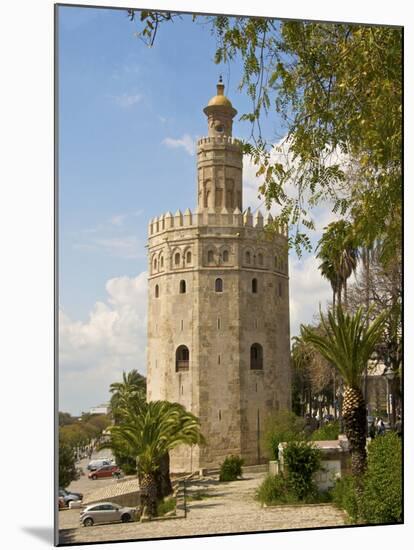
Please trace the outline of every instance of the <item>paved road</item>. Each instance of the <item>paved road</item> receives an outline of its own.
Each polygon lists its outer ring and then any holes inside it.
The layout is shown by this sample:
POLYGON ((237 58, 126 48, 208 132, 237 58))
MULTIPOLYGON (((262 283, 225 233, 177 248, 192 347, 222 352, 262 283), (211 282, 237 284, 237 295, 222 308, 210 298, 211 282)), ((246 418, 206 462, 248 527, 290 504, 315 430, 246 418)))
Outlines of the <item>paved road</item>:
POLYGON ((136 523, 94 526, 89 528, 79 527, 79 510, 60 512, 62 519, 59 519, 62 530, 60 531, 61 543, 70 543, 153 538, 241 532, 255 532, 286 529, 296 529, 309 527, 336 526, 344 525, 346 519, 344 514, 331 505, 284 506, 263 508, 253 499, 255 490, 265 475, 261 474, 248 474, 245 479, 229 483, 220 483, 214 478, 198 480, 188 486, 187 495, 199 491, 206 493, 211 497, 203 500, 189 502, 187 518, 158 520, 147 523, 136 523))
MULTIPOLYGON (((68 488, 69 491, 71 491, 83 493, 84 496, 98 488, 104 487, 109 484, 115 481, 111 478, 105 478, 96 480, 92 480, 88 478, 88 474, 87 465, 90 461, 90 458, 86 458, 76 463, 76 466, 82 468, 85 475, 82 475, 79 480, 72 481, 68 488)), ((96 452, 92 455, 92 459, 95 459, 103 457, 112 459, 112 453, 108 450, 101 450, 103 451, 96 452)))

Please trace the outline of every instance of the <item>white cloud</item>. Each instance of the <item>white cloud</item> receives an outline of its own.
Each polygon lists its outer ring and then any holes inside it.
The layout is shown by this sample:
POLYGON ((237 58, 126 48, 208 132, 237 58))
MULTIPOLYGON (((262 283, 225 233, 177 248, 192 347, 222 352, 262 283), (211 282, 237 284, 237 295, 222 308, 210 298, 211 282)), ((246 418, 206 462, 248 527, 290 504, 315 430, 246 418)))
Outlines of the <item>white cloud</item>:
POLYGON ((109 398, 108 388, 111 382, 120 380, 123 371, 128 371, 135 368, 145 375, 146 365, 147 283, 147 272, 142 272, 136 277, 119 277, 108 280, 106 284, 107 297, 105 301, 96 302, 85 322, 73 320, 61 309, 59 313, 59 375, 60 409, 78 413, 109 398))
POLYGON ((290 320, 291 336, 299 335, 300 324, 311 323, 319 311, 319 304, 324 311, 326 305, 332 298, 332 293, 330 284, 320 274, 318 269, 319 261, 315 256, 310 256, 301 259, 295 258, 290 258, 290 320))
POLYGON ((123 93, 121 94, 116 96, 112 96, 116 104, 122 108, 128 108, 136 104, 142 100, 142 95, 140 94, 133 94, 123 93))
POLYGON ((195 141, 189 134, 183 134, 182 138, 176 139, 168 137, 161 142, 169 148, 183 148, 189 155, 193 156, 195 153, 195 141))
POLYGON ((143 242, 134 235, 127 235, 125 236, 113 237, 91 238, 88 242, 76 243, 72 246, 77 250, 80 250, 92 252, 100 252, 112 256, 125 259, 136 259, 145 257, 145 252, 143 242))
POLYGON ((119 214, 112 216, 109 221, 111 225, 120 226, 122 226, 124 221, 127 216, 126 214, 119 214))

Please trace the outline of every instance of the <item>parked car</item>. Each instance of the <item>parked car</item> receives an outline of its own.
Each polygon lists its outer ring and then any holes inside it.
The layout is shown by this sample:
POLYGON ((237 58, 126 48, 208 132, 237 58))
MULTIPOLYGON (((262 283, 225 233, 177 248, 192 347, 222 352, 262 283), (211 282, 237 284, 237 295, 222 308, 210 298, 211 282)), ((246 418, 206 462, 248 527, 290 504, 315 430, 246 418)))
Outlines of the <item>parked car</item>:
POLYGON ((83 494, 81 493, 74 492, 68 491, 60 487, 59 492, 59 497, 62 497, 66 506, 69 506, 70 501, 75 501, 80 500, 81 502, 83 498, 83 494))
POLYGON ((89 462, 86 468, 90 471, 94 471, 101 467, 105 465, 110 465, 114 462, 111 459, 107 458, 98 458, 100 459, 95 459, 89 462))
POLYGON ((119 521, 126 522, 132 521, 135 517, 136 512, 135 508, 127 507, 122 507, 119 505, 109 502, 103 502, 90 505, 80 512, 80 523, 86 527, 94 525, 94 524, 115 522, 119 521))
POLYGON ((118 466, 117 466, 113 464, 109 465, 105 465, 101 467, 96 470, 89 473, 88 476, 90 479, 95 480, 100 478, 111 477, 120 477, 121 475, 121 471, 118 466))
POLYGON ((65 502, 63 497, 59 496, 58 500, 58 504, 59 510, 65 508, 66 506, 65 502))

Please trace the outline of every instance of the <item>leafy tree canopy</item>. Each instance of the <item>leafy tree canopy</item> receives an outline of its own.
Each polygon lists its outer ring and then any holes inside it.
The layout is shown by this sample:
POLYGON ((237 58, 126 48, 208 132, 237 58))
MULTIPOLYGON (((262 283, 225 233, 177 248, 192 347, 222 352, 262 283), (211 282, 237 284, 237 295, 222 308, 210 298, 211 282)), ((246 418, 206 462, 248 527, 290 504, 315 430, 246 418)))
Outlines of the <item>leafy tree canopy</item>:
MULTIPOLYGON (((219 16, 203 18, 211 25, 217 41, 215 63, 228 63, 238 57, 242 60, 244 71, 240 86, 252 99, 252 110, 240 117, 253 123, 251 139, 245 145, 245 152, 251 155, 264 179, 261 190, 268 206, 276 202, 280 207, 280 215, 275 219, 276 224, 289 224, 292 228, 290 242, 300 254, 302 248, 310 249, 309 230, 313 230, 312 208, 322 203, 331 204, 333 211, 352 220, 361 244, 370 245, 376 240, 383 242, 383 257, 386 262, 401 245, 402 69, 402 29, 393 27, 289 21, 247 17, 219 16), (273 112, 282 116, 287 130, 284 143, 273 144, 273 136, 267 139, 262 135, 260 123, 262 116, 273 112), (287 152, 289 162, 281 162, 281 153, 287 152)), ((140 21, 137 35, 152 46, 160 24, 182 16, 173 13, 129 10, 129 17, 140 21)))

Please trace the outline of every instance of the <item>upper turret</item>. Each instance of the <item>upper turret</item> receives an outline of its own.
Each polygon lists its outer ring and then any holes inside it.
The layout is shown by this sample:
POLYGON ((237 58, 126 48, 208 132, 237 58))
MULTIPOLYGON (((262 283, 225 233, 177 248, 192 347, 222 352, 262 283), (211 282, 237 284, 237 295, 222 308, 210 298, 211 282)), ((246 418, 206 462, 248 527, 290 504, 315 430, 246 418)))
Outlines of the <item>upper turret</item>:
POLYGON ((224 85, 222 81, 222 77, 220 76, 217 86, 217 95, 211 98, 204 110, 204 112, 208 118, 208 136, 213 137, 226 136, 230 137, 232 134, 232 127, 233 119, 237 112, 233 107, 229 99, 224 94, 224 85))

